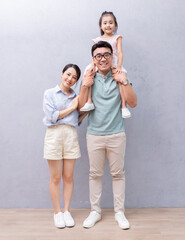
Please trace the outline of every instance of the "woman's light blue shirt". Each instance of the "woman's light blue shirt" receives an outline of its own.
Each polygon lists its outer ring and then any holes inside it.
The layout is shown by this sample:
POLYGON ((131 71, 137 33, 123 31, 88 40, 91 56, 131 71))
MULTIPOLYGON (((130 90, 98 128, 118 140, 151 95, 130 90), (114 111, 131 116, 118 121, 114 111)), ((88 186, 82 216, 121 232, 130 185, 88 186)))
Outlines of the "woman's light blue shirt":
POLYGON ((76 95, 73 89, 71 89, 71 94, 68 96, 63 92, 59 86, 58 84, 56 87, 46 90, 44 94, 43 104, 43 108, 45 115, 44 119, 43 117, 43 122, 47 127, 55 125, 67 124, 76 127, 78 124, 78 118, 79 114, 77 110, 76 109, 64 118, 57 120, 59 115, 59 110, 64 110, 68 108, 72 105, 72 101, 76 96, 76 95))

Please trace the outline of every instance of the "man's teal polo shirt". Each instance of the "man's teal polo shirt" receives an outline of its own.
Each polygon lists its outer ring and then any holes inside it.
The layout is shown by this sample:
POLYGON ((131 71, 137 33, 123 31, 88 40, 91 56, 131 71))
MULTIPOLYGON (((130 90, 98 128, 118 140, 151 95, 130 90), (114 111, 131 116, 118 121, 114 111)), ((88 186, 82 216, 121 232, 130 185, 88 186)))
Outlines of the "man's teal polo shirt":
POLYGON ((101 74, 97 73, 94 79, 94 83, 92 87, 92 100, 95 106, 95 109, 89 112, 88 117, 88 123, 87 132, 88 134, 99 135, 106 135, 113 134, 126 131, 125 130, 124 125, 124 120, 122 117, 121 107, 122 103, 121 102, 121 98, 119 88, 119 84, 114 80, 112 76, 112 72, 111 71, 105 76, 101 74))

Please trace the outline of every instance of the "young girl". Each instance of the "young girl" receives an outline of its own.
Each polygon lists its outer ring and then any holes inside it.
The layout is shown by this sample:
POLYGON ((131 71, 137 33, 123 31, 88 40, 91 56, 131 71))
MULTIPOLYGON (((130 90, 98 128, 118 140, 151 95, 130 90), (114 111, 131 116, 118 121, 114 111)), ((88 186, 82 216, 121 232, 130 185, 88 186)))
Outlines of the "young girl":
POLYGON ((80 76, 81 72, 78 66, 74 64, 67 64, 62 71, 62 80, 60 84, 53 88, 46 90, 44 94, 43 108, 45 115, 43 121, 45 126, 47 127, 44 144, 44 158, 46 158, 48 162, 50 173, 50 183, 49 187, 51 199, 55 210, 54 217, 54 223, 57 228, 72 227, 76 224, 75 223, 71 215, 69 210, 73 189, 73 175, 75 163, 75 160, 80 157, 80 150, 78 140, 77 132, 75 127, 78 125, 78 113, 77 109, 78 103, 78 97, 72 89, 71 87, 77 82, 80 76), (60 187, 61 175, 63 180, 63 190, 64 210, 62 213, 60 206, 60 187))
MULTIPOLYGON (((123 61, 122 42, 122 37, 121 35, 117 35, 115 34, 117 30, 118 26, 116 18, 112 12, 106 12, 106 11, 102 13, 102 14, 99 21, 99 25, 101 33, 101 36, 95 39, 93 39, 93 42, 96 43, 100 41, 106 41, 110 43, 113 49, 113 57, 112 68, 112 72, 118 74, 121 72, 124 72, 126 78, 126 71, 122 66, 123 61)), ((131 114, 129 110, 126 106, 126 103, 123 90, 123 86, 119 83, 120 91, 122 102, 122 116, 123 118, 127 118, 131 117, 131 114)), ((88 98, 88 102, 79 110, 82 111, 89 111, 94 109, 95 108, 93 103, 91 99, 91 88, 89 88, 88 98)), ((95 71, 95 66, 94 68, 93 62, 91 65, 87 67, 85 71, 89 68, 91 67, 91 71, 95 71)))

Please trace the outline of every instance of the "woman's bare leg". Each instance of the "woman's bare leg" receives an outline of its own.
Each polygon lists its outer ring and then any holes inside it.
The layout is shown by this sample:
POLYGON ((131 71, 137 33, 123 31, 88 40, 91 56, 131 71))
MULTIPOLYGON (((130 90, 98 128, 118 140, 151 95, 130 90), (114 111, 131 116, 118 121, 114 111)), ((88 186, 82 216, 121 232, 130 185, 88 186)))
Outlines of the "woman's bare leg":
POLYGON ((60 206, 60 185, 62 169, 62 160, 48 160, 48 162, 50 173, 50 182, 49 186, 50 196, 54 207, 55 213, 56 214, 61 211, 60 206))
POLYGON ((63 169, 62 173, 63 183, 63 192, 64 208, 64 212, 69 210, 70 205, 73 191, 73 175, 75 163, 75 159, 64 159, 63 162, 63 169))

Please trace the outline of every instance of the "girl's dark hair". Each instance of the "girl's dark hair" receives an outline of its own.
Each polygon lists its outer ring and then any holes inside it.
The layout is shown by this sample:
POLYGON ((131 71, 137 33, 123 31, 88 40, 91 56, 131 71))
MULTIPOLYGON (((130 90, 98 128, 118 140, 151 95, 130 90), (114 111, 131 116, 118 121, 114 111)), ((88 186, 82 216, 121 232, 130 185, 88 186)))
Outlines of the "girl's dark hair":
POLYGON ((75 64, 68 64, 63 68, 62 73, 64 73, 68 68, 72 68, 71 67, 75 69, 77 74, 77 82, 80 77, 81 73, 81 72, 80 68, 75 64))
MULTIPOLYGON (((118 25, 115 15, 114 16, 113 12, 110 12, 104 11, 101 16, 99 20, 99 26, 101 27, 102 22, 102 18, 106 15, 111 15, 113 18, 116 26, 116 30, 115 28, 114 33, 117 31, 118 25)), ((104 33, 102 29, 100 29, 100 30, 101 35, 105 34, 104 33)))

